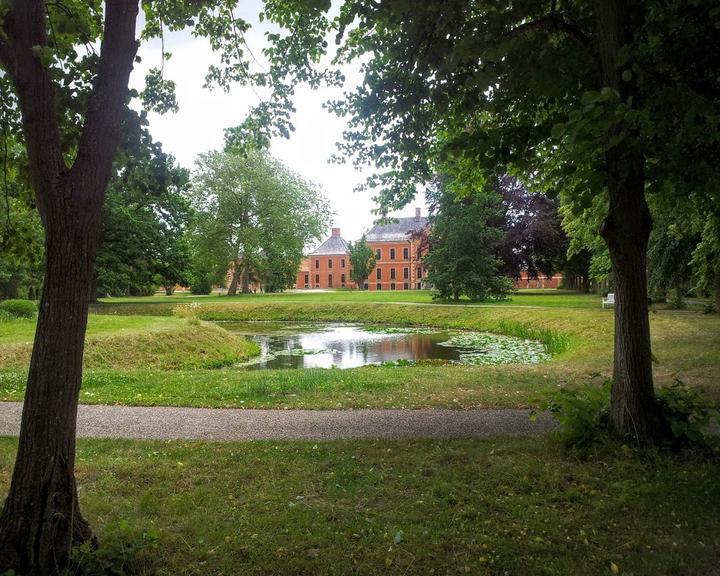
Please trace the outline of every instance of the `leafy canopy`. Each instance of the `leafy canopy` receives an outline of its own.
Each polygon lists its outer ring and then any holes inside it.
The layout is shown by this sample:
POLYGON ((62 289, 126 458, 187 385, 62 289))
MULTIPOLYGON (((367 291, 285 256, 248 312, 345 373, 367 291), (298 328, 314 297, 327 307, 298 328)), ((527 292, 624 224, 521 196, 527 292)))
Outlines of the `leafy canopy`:
POLYGON ((222 278, 230 266, 237 282, 242 274, 245 284, 254 281, 271 291, 283 289, 293 283, 305 246, 322 237, 330 217, 329 205, 316 186, 306 181, 267 153, 255 151, 245 155, 228 152, 211 152, 201 155, 196 164, 191 195, 191 203, 196 212, 192 237, 196 259, 210 266, 216 278, 222 278))

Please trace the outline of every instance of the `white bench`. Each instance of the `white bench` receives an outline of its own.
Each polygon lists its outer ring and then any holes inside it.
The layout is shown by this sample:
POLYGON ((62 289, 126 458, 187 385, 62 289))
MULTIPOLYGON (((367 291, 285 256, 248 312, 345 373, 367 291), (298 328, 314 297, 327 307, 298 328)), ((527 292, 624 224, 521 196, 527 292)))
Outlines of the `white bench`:
POLYGON ((607 297, 606 298, 602 298, 602 306, 603 310, 606 306, 606 305, 610 307, 614 307, 615 301, 615 297, 614 293, 608 293, 607 297))

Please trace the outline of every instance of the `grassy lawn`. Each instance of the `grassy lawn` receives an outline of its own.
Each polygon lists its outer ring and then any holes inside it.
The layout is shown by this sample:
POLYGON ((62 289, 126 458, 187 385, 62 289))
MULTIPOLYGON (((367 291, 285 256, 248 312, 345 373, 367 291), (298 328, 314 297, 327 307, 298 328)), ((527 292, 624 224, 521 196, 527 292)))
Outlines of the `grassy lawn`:
POLYGON ((376 303, 412 303, 493 306, 530 306, 576 308, 600 308, 600 296, 571 291, 538 289, 519 291, 506 301, 473 304, 463 299, 456 303, 432 299, 434 292, 428 290, 388 291, 326 290, 291 291, 283 293, 267 294, 262 293, 258 294, 229 296, 216 294, 204 296, 195 296, 189 293, 178 293, 172 296, 159 295, 147 297, 108 298, 101 301, 114 304, 129 303, 175 303, 198 302, 308 302, 325 303, 342 302, 365 303, 371 302, 376 303))
MULTIPOLYGON (((181 312, 207 320, 282 320, 372 322, 405 325, 421 325, 491 331, 541 340, 556 353, 553 360, 540 365, 368 367, 349 370, 274 370, 252 371, 230 367, 218 368, 236 357, 251 354, 246 341, 204 322, 170 316, 120 316, 145 312, 171 314, 174 305, 131 303, 101 306, 91 315, 86 376, 81 393, 81 402, 138 405, 283 408, 437 407, 473 408, 534 406, 542 392, 562 386, 597 385, 611 374, 613 314, 599 309, 429 306, 348 302, 278 302, 259 297, 235 302, 211 301, 197 305, 181 304, 181 312)), ((666 385, 676 378, 705 389, 712 398, 720 401, 720 317, 696 312, 662 310, 650 315, 657 384, 666 385)), ((0 327, 0 357, 10 358, 9 350, 23 349, 24 361, 16 355, 13 364, 6 360, 0 370, 0 400, 22 400, 29 344, 6 344, 10 338, 31 340, 33 324, 19 320, 17 328, 0 327)))
MULTIPOLYGON (((498 439, 483 441, 391 441, 210 443, 79 440, 77 474, 84 511, 100 534, 102 555, 111 556, 118 573, 171 575, 432 574, 584 575, 613 574, 613 564, 621 575, 704 575, 720 561, 720 459, 674 457, 618 451, 599 454, 585 461, 565 454, 554 445, 541 440, 498 439)), ((0 494, 7 489, 16 440, 0 438, 0 494)))

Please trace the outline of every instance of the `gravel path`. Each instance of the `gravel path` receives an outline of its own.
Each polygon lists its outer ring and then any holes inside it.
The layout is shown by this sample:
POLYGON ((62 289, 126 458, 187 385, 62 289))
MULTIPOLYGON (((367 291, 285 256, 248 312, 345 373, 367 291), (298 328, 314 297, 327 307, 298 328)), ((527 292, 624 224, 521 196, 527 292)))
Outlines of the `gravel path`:
MULTIPOLYGON (((96 405, 80 405, 78 413, 78 437, 149 439, 252 440, 257 439, 286 439, 327 440, 347 438, 456 438, 502 436, 539 436, 555 428, 555 422, 549 414, 541 414, 534 422, 529 419, 529 411, 516 409, 467 411, 439 409, 405 410, 375 409, 349 410, 255 410, 158 407, 135 407, 96 405)), ((17 435, 19 431, 22 403, 0 403, 0 435, 17 435)))

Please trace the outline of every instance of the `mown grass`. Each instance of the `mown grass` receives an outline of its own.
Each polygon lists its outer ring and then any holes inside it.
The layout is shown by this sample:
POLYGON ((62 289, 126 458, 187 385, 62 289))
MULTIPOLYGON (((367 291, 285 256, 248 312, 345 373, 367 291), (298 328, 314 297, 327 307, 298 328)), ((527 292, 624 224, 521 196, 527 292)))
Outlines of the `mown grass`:
MULTIPOLYGON (((406 305, 263 303, 251 304, 201 305, 201 317, 243 320, 371 321, 395 324, 419 324, 492 331, 544 338, 556 337, 562 342, 564 351, 556 354, 553 360, 539 365, 367 367, 349 370, 270 370, 252 371, 230 367, 218 370, 178 370, 171 372, 150 367, 118 370, 97 368, 86 370, 80 401, 87 403, 221 407, 286 408, 440 407, 470 408, 535 406, 544 393, 559 387, 599 385, 610 376, 612 367, 613 323, 612 312, 597 310, 539 309, 428 307, 406 305)), ((662 311, 651 315, 656 385, 664 386, 678 378, 691 385, 703 387, 712 399, 720 401, 720 317, 689 312, 662 311)), ((0 400, 21 400, 24 394, 25 370, 0 370, 0 400)), ((103 307, 111 313, 115 308, 103 307)))
POLYGON ((504 301, 475 303, 462 299, 458 302, 437 300, 433 291, 428 290, 414 291, 363 291, 338 289, 318 291, 294 291, 270 294, 239 294, 234 296, 220 295, 195 296, 188 293, 178 293, 172 296, 158 295, 147 297, 108 298, 101 301, 114 304, 129 303, 138 303, 142 304, 157 303, 219 302, 257 303, 286 302, 312 302, 323 303, 342 302, 365 303, 410 303, 452 305, 458 306, 469 305, 492 306, 517 306, 577 308, 600 308, 600 296, 567 290, 520 290, 504 301))
MULTIPOLYGON (((168 317, 91 315, 89 319, 84 361, 87 368, 102 368, 122 371, 141 368, 164 370, 215 368, 239 362, 259 353, 259 347, 253 342, 229 333, 216 325, 198 321, 168 317)), ((6 368, 25 368, 29 363, 35 326, 35 320, 18 319, 0 322, 0 366, 6 368)))
MULTIPOLYGON (((434 574, 583 575, 613 574, 654 575, 706 575, 720 560, 720 459, 607 450, 585 460, 562 453, 557 446, 542 440, 499 440, 280 442, 224 443, 79 440, 76 470, 83 510, 99 534, 101 547, 97 554, 121 574, 192 575, 318 575, 377 574, 420 575, 434 574)), ((0 438, 0 495, 7 489, 17 441, 0 438)))

